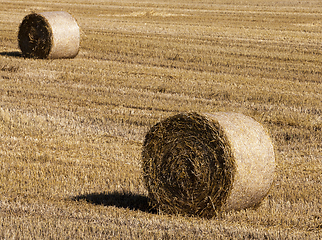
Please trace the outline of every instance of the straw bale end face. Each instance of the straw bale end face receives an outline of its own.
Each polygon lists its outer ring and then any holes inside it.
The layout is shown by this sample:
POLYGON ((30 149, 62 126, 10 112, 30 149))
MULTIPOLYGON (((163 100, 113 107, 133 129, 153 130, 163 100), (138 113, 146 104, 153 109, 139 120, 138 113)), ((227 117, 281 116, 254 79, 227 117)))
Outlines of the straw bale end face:
POLYGON ((33 58, 46 58, 50 59, 61 58, 73 58, 78 54, 80 42, 80 37, 79 28, 74 18, 66 12, 59 11, 57 12, 53 12, 33 13, 26 16, 23 20, 19 27, 18 40, 19 46, 22 52, 23 56, 33 58))
POLYGON ((145 138, 142 154, 142 164, 145 183, 148 190, 151 205, 163 211, 170 213, 210 218, 217 215, 221 211, 237 210, 257 205, 266 195, 270 188, 274 176, 275 162, 273 147, 269 137, 261 125, 252 119, 241 114, 231 113, 200 114, 194 113, 183 113, 168 118, 158 123, 150 129, 145 138))

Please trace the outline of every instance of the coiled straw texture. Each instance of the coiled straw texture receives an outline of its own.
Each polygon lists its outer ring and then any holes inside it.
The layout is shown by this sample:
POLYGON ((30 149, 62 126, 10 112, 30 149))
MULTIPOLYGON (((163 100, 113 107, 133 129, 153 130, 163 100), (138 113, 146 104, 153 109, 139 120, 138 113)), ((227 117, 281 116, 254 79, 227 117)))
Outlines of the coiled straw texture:
POLYGON ((19 27, 18 40, 19 46, 22 52, 23 56, 33 58, 45 58, 49 59, 66 58, 73 58, 79 53, 80 38, 80 34, 78 25, 76 21, 68 12, 59 11, 55 12, 32 13, 26 16, 23 20, 19 27))
POLYGON ((151 206, 168 213, 210 218, 217 215, 221 211, 237 210, 257 205, 267 195, 274 177, 275 163, 273 145, 268 135, 261 125, 252 119, 241 114, 233 113, 218 113, 201 115, 196 113, 182 113, 163 120, 152 127, 145 137, 142 154, 142 163, 145 184, 148 190, 151 206))

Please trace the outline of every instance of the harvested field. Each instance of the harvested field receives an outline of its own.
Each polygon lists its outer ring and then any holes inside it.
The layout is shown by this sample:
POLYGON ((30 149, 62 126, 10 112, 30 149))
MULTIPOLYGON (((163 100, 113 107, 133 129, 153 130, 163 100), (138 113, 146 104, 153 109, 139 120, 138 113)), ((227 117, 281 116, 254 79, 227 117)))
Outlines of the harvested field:
POLYGON ((322 2, 314 0, 300 1, 287 0, 197 1, 168 1, 158 0, 136 1, 114 1, 54 0, 50 1, 0 1, 0 239, 34 238, 43 239, 102 239, 106 238, 129 239, 322 239, 322 181, 321 177, 322 169, 322 47, 322 2), (267 129, 274 143, 276 156, 276 178, 267 196, 258 208, 225 213, 212 219, 165 214, 150 209, 141 169, 141 152, 145 135, 151 127, 161 120, 183 112, 237 112, 253 118, 267 129), (76 19, 80 29, 81 42, 78 55, 73 59, 41 59, 23 58, 18 45, 19 24, 28 13, 66 11, 76 19))

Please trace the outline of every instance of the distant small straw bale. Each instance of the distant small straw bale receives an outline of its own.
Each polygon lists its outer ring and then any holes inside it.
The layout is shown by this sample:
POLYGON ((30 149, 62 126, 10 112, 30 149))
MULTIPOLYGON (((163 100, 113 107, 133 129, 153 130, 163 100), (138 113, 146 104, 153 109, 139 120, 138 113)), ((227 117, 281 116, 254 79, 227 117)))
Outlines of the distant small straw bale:
POLYGON ((80 33, 78 25, 76 21, 69 13, 61 11, 57 11, 53 12, 32 13, 26 16, 23 20, 19 27, 18 40, 21 51, 24 56, 34 58, 46 58, 50 59, 65 58, 73 58, 79 53, 80 37, 80 33))
POLYGON ((165 212, 170 213, 210 218, 222 211, 239 210, 258 205, 267 194, 274 178, 275 166, 274 149, 270 138, 262 126, 251 118, 241 114, 233 113, 218 112, 212 114, 206 113, 202 115, 195 113, 182 113, 168 118, 158 123, 149 130, 145 137, 142 154, 142 163, 145 184, 148 190, 150 202, 153 206, 165 212))

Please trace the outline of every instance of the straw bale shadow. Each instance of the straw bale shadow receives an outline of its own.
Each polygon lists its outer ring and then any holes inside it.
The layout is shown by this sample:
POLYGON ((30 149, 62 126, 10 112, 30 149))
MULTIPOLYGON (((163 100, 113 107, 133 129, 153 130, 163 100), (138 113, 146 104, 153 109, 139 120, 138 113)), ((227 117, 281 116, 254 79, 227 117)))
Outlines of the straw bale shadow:
POLYGON ((76 201, 84 200, 95 205, 114 206, 120 208, 126 208, 132 210, 138 210, 150 213, 157 213, 157 211, 149 206, 149 204, 148 197, 141 195, 129 193, 119 192, 115 192, 111 193, 94 193, 82 195, 77 196, 72 199, 76 201))
POLYGON ((0 52, 1 57, 2 56, 15 57, 23 57, 22 53, 18 51, 13 51, 9 52, 0 52))

